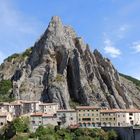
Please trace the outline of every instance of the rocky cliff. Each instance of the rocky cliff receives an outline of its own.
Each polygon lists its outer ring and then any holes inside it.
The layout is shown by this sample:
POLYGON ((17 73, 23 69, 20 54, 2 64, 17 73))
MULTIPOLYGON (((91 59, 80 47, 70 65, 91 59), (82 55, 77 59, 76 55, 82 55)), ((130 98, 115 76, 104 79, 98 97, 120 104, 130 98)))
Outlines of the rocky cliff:
POLYGON ((61 21, 59 17, 55 16, 51 20, 47 29, 38 41, 32 47, 21 54, 15 54, 7 58, 4 62, 0 67, 0 81, 8 79, 12 81, 13 86, 11 94, 13 96, 17 99, 36 100, 40 100, 46 102, 58 102, 61 108, 70 108, 71 103, 79 104, 84 105, 93 105, 105 107, 116 108, 130 108, 135 107, 140 108, 140 91, 138 87, 130 81, 120 76, 116 69, 114 68, 109 59, 103 57, 98 50, 94 50, 94 52, 91 52, 88 45, 84 43, 81 37, 78 37, 74 30, 69 26, 64 26, 61 21))

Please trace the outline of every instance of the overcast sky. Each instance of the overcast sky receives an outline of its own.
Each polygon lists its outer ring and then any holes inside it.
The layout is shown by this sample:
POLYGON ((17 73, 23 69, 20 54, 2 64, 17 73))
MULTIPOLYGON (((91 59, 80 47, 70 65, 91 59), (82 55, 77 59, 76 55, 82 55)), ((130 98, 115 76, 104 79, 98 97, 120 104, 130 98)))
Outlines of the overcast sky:
POLYGON ((67 24, 73 26, 79 36, 83 37, 85 42, 90 45, 91 50, 98 49, 104 56, 109 58, 117 69, 118 71, 132 76, 140 79, 140 15, 140 0, 76 0, 14 0, 0 0, 0 64, 8 56, 14 53, 18 53, 23 51, 27 48, 33 45, 36 40, 40 37, 47 27, 50 20, 52 16, 56 15, 60 16, 64 24, 67 24))

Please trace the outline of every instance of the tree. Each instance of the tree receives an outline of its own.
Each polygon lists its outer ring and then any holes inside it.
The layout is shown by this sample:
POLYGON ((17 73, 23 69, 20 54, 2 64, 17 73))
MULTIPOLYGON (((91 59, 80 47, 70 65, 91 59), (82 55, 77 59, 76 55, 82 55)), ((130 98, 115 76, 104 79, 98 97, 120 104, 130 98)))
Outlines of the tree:
POLYGON ((117 138, 118 137, 116 132, 112 129, 113 130, 108 131, 108 136, 109 140, 116 140, 117 138))

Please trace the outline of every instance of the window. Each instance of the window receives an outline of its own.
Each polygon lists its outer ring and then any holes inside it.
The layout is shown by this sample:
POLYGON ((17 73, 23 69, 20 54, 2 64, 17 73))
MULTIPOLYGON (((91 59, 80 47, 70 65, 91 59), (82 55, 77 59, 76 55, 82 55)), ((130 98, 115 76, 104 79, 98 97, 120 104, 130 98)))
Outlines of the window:
POLYGON ((94 118, 92 118, 92 121, 94 121, 94 118))
POLYGON ((32 124, 35 124, 35 121, 32 121, 32 124))
POLYGON ((89 116, 90 116, 90 114, 86 114, 89 116))
POLYGON ((81 121, 81 118, 79 118, 79 121, 81 121))
POLYGON ((132 119, 132 117, 129 117, 129 119, 132 119))
POLYGON ((94 116, 94 114, 91 115, 94 116))
POLYGON ((125 115, 122 116, 125 117, 125 115))
POLYGON ((78 115, 81 116, 81 114, 78 115))
POLYGON ((128 114, 132 116, 133 114, 134 113, 130 113, 128 114))
POLYGON ((71 117, 70 120, 73 120, 73 117, 71 117))
POLYGON ((91 121, 91 118, 82 118, 82 121, 91 121))
POLYGON ((3 125, 3 122, 1 122, 0 125, 3 125))
POLYGON ((120 117, 120 115, 117 116, 120 117))

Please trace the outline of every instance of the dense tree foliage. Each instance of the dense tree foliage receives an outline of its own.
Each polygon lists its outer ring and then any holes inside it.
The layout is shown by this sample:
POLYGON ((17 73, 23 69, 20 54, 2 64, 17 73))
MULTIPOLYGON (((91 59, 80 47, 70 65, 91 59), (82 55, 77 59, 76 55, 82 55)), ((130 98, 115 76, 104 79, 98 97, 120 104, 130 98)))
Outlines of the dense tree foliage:
POLYGON ((57 130, 53 129, 53 127, 46 127, 46 128, 42 126, 41 126, 35 131, 37 132, 33 133, 30 134, 30 138, 38 138, 40 140, 115 140, 117 139, 117 135, 115 131, 113 130, 106 132, 104 130, 100 129, 95 129, 97 128, 92 129, 84 128, 75 129, 73 130, 67 129, 61 128, 63 129, 57 130))
POLYGON ((49 125, 47 127, 39 126, 34 133, 31 133, 29 130, 29 121, 28 117, 19 117, 21 118, 17 118, 11 123, 5 127, 4 126, 3 132, 3 136, 0 136, 0 139, 5 140, 26 140, 30 139, 35 140, 117 140, 117 135, 115 131, 114 130, 108 131, 107 132, 101 129, 97 128, 90 129, 86 128, 68 129, 70 128, 61 128, 61 130, 58 126, 57 129, 53 126, 49 125))
POLYGON ((17 133, 18 132, 28 132, 29 130, 29 125, 28 127, 29 123, 29 118, 27 117, 18 117, 20 118, 16 118, 13 122, 13 125, 17 133))
POLYGON ((1 81, 0 82, 0 101, 9 101, 13 100, 10 96, 10 92, 9 92, 11 88, 12 90, 12 82, 9 80, 3 80, 1 81))

